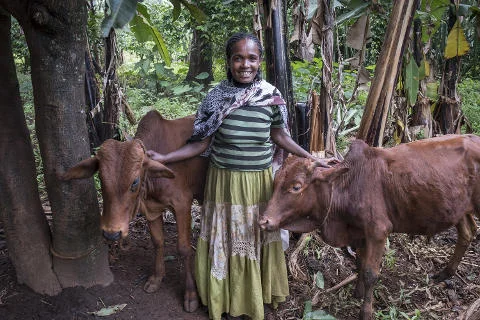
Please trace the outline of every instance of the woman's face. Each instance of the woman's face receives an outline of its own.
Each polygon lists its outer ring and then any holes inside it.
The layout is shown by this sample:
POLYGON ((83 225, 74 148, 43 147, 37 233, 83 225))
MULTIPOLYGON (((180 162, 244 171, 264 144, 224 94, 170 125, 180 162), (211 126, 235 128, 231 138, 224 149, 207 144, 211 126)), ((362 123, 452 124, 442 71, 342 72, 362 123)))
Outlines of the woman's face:
POLYGON ((256 43, 249 39, 242 39, 234 44, 232 48, 230 60, 228 62, 232 75, 234 80, 240 83, 251 83, 254 79, 259 69, 261 60, 260 53, 256 43))

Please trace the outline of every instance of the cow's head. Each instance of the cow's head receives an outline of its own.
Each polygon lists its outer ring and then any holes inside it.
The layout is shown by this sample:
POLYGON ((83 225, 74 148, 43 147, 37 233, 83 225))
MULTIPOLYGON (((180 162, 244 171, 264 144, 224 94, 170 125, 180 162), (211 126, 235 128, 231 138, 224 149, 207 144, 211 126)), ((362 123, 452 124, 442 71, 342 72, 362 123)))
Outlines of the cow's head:
POLYGON ((90 177, 98 170, 101 185, 103 201, 103 213, 101 219, 101 226, 104 236, 110 240, 117 240, 127 236, 129 223, 139 209, 145 191, 143 186, 146 176, 155 177, 174 178, 174 173, 164 165, 147 157, 145 153, 145 148, 140 140, 134 140, 123 142, 109 139, 102 144, 95 157, 84 160, 68 170, 60 177, 65 180, 78 179, 90 177))
POLYGON ((321 167, 320 163, 307 159, 294 156, 289 156, 275 177, 273 194, 264 213, 260 217, 259 223, 262 229, 269 230, 273 230, 281 228, 296 232, 310 232, 317 228, 321 223, 329 209, 331 192, 331 185, 334 180, 348 170, 340 166, 328 168, 321 167))

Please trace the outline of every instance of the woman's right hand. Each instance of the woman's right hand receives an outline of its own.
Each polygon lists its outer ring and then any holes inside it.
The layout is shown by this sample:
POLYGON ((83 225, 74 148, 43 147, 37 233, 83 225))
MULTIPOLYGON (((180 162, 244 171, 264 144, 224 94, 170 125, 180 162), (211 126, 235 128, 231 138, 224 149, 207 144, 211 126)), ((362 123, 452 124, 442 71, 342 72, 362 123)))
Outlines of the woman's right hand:
POLYGON ((149 158, 155 161, 157 161, 161 163, 164 163, 166 160, 166 156, 162 154, 158 153, 153 150, 147 150, 147 152, 146 153, 149 158))

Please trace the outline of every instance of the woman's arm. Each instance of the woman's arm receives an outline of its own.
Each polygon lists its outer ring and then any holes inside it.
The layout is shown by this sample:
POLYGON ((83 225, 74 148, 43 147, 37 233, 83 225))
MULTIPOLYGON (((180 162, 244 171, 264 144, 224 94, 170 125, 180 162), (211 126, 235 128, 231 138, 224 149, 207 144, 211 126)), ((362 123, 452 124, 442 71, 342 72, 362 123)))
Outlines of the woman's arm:
POLYGON ((316 160, 316 158, 301 147, 285 132, 283 128, 271 128, 270 133, 273 142, 288 152, 301 157, 308 158, 313 159, 311 160, 316 160))
POLYGON ((148 150, 146 153, 151 159, 159 162, 164 164, 174 162, 185 160, 193 157, 199 155, 207 149, 210 144, 211 137, 202 140, 189 143, 176 150, 166 154, 161 154, 156 152, 152 150, 148 150))
POLYGON ((330 159, 323 159, 315 157, 305 150, 300 146, 285 132, 283 128, 270 128, 270 134, 273 142, 288 152, 298 156, 311 159, 315 161, 319 161, 323 167, 331 167, 327 164, 330 159))

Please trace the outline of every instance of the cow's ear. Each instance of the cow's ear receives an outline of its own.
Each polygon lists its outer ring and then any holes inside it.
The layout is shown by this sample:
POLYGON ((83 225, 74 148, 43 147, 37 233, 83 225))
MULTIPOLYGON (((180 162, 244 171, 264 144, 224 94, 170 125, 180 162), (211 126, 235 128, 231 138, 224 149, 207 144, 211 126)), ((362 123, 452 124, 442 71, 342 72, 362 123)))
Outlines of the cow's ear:
POLYGON ((99 166, 99 162, 97 157, 94 157, 83 160, 63 173, 57 175, 60 180, 82 179, 90 177, 97 171, 99 166))
POLYGON ((312 176, 312 180, 315 181, 331 182, 333 181, 342 175, 349 171, 349 169, 345 167, 333 167, 331 168, 316 168, 312 176))
POLYGON ((144 161, 144 166, 148 172, 149 177, 163 178, 161 177, 166 178, 172 179, 176 176, 175 175, 173 171, 157 161, 151 160, 150 158, 146 157, 144 161))

